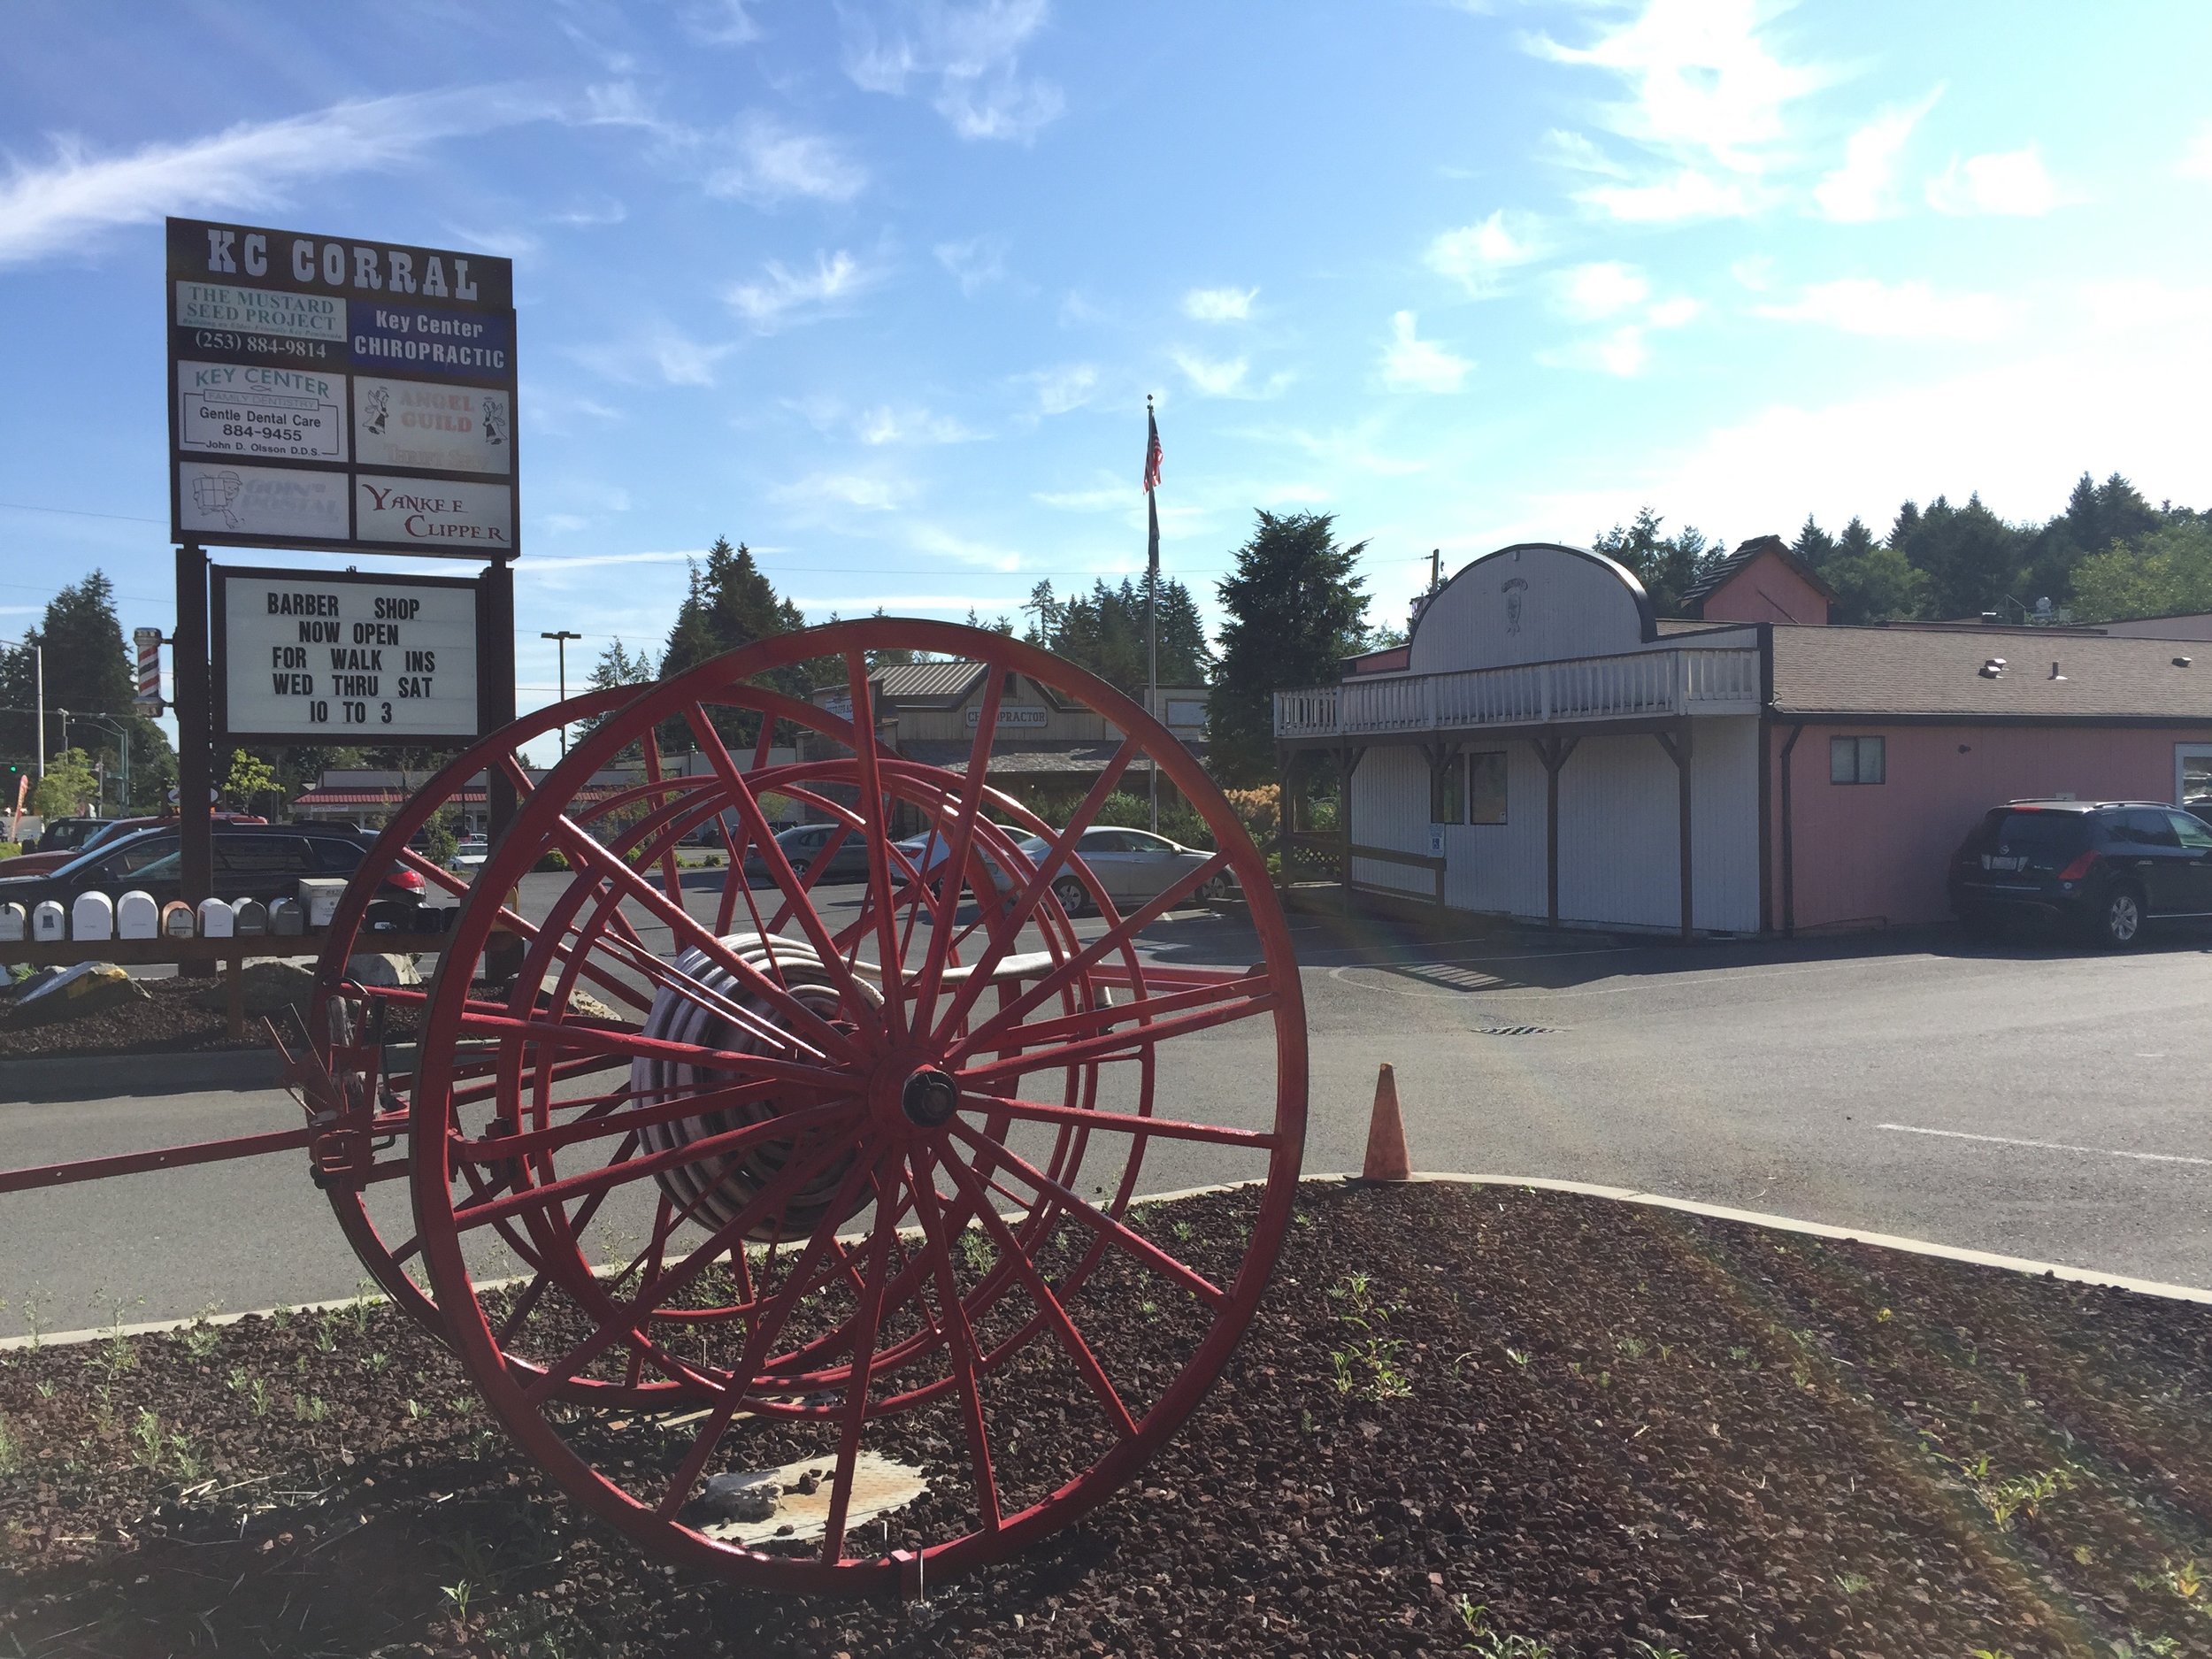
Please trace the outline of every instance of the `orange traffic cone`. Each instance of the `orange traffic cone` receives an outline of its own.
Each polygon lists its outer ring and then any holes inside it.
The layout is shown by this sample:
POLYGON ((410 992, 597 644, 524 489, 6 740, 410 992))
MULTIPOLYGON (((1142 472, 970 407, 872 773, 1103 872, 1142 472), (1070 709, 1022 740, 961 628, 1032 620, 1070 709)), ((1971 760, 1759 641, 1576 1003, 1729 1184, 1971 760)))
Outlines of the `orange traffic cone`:
POLYGON ((1362 1176, 1367 1181, 1402 1181, 1409 1179, 1411 1171, 1392 1065, 1386 1063, 1379 1067, 1362 1176))

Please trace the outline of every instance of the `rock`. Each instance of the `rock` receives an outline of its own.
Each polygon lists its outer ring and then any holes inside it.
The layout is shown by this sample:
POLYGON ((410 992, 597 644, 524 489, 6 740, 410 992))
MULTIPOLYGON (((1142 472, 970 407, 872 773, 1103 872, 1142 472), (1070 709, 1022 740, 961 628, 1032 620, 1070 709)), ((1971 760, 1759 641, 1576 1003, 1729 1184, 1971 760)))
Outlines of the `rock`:
POLYGON ((147 997, 150 994, 114 963, 87 963, 42 971, 23 983, 9 1013, 10 1023, 19 1027, 35 1026, 81 1017, 147 997))
MULTIPOLYGON (((241 976, 241 994, 244 1010, 251 1017, 273 1013, 290 1006, 305 1007, 311 997, 314 979, 311 966, 282 959, 264 959, 246 964, 241 976)), ((227 978, 218 977, 191 996, 192 1004, 205 1010, 222 1011, 229 1007, 227 978)))
POLYGON ((423 981, 411 956, 380 953, 357 953, 348 958, 347 975, 350 980, 366 987, 406 987, 420 986, 423 981))
POLYGON ((780 1488, 760 1473, 727 1472, 710 1477, 690 1509, 701 1518, 710 1521, 758 1522, 768 1518, 776 1512, 780 1488))
POLYGON ((618 1023, 621 1018, 615 1010, 588 993, 579 989, 569 994, 568 1003, 571 1011, 582 1018, 618 1023))

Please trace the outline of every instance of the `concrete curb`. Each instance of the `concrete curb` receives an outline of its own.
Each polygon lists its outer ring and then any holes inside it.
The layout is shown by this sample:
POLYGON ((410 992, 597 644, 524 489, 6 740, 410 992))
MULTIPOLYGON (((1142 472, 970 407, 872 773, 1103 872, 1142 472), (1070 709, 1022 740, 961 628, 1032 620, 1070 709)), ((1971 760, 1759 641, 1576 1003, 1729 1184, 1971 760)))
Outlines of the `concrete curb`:
MULTIPOLYGON (((1512 1187, 1608 1199, 1844 1242, 1852 1242, 2024 1274, 2116 1288, 2150 1296, 2212 1305, 2212 1289, 2178 1285, 1718 1205, 1621 1187, 1545 1178, 1457 1172, 1417 1172, 1409 1183, 1512 1187)), ((39 1335, 38 1346, 63 1346, 107 1339, 165 1333, 202 1324, 219 1327, 278 1311, 265 1309, 39 1335)), ((1263 1183, 1264 1177, 1248 1180, 1207 1185, 1136 1195, 1131 1208, 1229 1192, 1263 1183)), ((380 1291, 352 1297, 295 1304, 286 1310, 295 1313, 318 1313, 386 1302, 380 1291)), ((1362 1178, 1348 1174, 1316 1174, 1301 1177, 1302 1184, 1364 1185, 1362 1178)), ((0 1353, 32 1348, 30 1336, 0 1338, 0 1353)), ((520 1282, 520 1279, 489 1281, 484 1289, 520 1282)))

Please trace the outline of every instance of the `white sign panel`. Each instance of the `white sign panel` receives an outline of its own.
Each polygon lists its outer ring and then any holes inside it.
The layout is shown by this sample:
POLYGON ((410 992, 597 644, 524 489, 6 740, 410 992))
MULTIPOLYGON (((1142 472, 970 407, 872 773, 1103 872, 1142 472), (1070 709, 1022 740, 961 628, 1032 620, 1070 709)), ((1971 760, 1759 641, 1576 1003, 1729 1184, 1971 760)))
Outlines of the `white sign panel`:
MULTIPOLYGON (((995 729, 1044 727, 1048 722, 1048 710, 1041 707, 1010 705, 1002 707, 997 710, 995 729)), ((979 726, 980 709, 970 708, 964 711, 964 724, 971 730, 979 726)))
POLYGON ((265 365, 180 361, 176 370, 179 448, 192 452, 342 462, 346 457, 345 418, 346 377, 265 365))
POLYGON ((419 546, 429 551, 505 556, 513 550, 511 492, 508 486, 402 477, 361 475, 355 479, 355 538, 359 541, 419 546))
POLYGON ((252 336, 255 348, 264 346, 266 337, 327 342, 342 348, 348 334, 347 302, 342 298, 188 281, 176 283, 177 326, 186 329, 252 336))
POLYGON ((347 539, 347 476, 344 472, 272 468, 217 461, 180 463, 179 468, 178 523, 188 534, 219 541, 227 534, 342 541, 347 539))
POLYGON ((222 727, 228 733, 383 744, 473 735, 478 728, 476 588, 472 584, 313 572, 271 572, 221 569, 218 649, 222 727))
POLYGON ((512 441, 511 401, 503 390, 359 376, 354 378, 355 431, 358 461, 365 465, 480 473, 504 477, 511 472, 512 441))

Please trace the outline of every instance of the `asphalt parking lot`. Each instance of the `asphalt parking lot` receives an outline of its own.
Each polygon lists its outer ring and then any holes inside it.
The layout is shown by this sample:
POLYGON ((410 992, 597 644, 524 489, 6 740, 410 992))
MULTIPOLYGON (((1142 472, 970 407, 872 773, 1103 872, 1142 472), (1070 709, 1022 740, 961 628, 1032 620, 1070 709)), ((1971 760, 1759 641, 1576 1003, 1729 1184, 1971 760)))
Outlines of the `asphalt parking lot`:
MULTIPOLYGON (((1949 930, 1793 943, 1675 945, 1570 934, 1430 931, 1312 917, 1293 918, 1312 1061, 1308 1171, 1357 1169, 1379 1064, 1394 1065, 1416 1166, 1593 1181, 2185 1284, 2212 1285, 2212 1138, 2205 1131, 2204 1079, 2212 1064, 2212 934, 2170 937, 2117 956, 2031 943, 1972 945, 1949 930)), ((12 1328, 26 1294, 42 1295, 48 1328, 188 1314, 348 1294, 362 1276, 297 1163, 288 1156, 0 1200, 0 1333, 12 1328)), ((0 1167, 286 1126, 296 1109, 273 1093, 150 1094, 100 1102, 0 1106, 0 1167)), ((1159 1111, 1201 1116, 1216 1101, 1252 1102, 1272 1064, 1269 1035, 1248 1022, 1187 1037, 1163 1063, 1159 1111)), ((1229 916, 1177 911, 1147 933, 1144 953, 1156 962, 1240 966, 1257 959, 1251 929, 1229 916)), ((1141 1186, 1154 1192, 1256 1172, 1248 1153, 1181 1145, 1148 1156, 1141 1186)))

